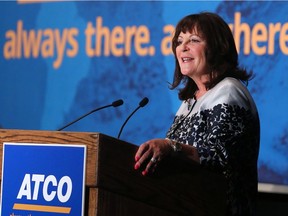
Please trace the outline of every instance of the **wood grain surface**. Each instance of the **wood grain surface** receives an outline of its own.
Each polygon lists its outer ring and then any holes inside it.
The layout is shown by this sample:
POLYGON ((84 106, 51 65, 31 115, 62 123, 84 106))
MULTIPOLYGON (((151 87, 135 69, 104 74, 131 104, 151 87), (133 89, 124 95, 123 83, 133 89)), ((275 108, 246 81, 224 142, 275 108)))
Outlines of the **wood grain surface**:
POLYGON ((100 133, 77 132, 41 131, 21 130, 1 130, 0 131, 0 163, 2 163, 2 150, 4 142, 24 143, 53 144, 64 144, 87 145, 86 178, 86 190, 85 215, 94 216, 128 216, 132 215, 143 216, 147 215, 172 216, 203 216, 201 215, 221 216, 225 215, 225 193, 226 183, 223 176, 208 170, 203 169, 200 165, 170 158, 161 162, 155 174, 151 176, 142 176, 140 171, 134 170, 134 156, 138 146, 126 142, 100 133))

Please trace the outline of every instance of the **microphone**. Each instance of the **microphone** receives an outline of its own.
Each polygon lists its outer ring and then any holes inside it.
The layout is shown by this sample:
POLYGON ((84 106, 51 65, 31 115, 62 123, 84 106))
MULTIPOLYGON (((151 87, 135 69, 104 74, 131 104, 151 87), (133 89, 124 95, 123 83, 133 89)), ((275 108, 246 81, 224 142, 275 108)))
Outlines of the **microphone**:
POLYGON ((60 131, 73 124, 85 117, 95 112, 105 108, 113 106, 113 107, 117 107, 122 105, 124 103, 122 99, 119 99, 108 105, 97 108, 81 116, 75 120, 62 127, 57 130, 58 131, 60 131))
POLYGON ((118 134, 118 139, 119 139, 123 129, 126 124, 131 117, 136 111, 142 107, 144 107, 149 101, 150 100, 146 97, 145 97, 139 102, 139 106, 131 113, 123 124, 118 134))

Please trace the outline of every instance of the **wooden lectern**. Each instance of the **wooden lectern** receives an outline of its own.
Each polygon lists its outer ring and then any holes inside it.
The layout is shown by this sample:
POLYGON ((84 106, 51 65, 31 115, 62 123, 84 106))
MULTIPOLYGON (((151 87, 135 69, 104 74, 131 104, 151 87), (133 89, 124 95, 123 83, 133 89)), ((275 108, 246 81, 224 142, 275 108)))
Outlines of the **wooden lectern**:
POLYGON ((142 176, 140 171, 134 171, 134 156, 138 147, 134 145, 100 133, 78 132, 42 131, 20 130, 2 130, 0 132, 1 149, 0 147, 0 160, 2 168, 2 150, 4 142, 23 143, 56 144, 81 144, 87 146, 85 208, 85 215, 90 216, 165 216, 203 216, 201 215, 221 216, 225 215, 225 192, 226 184, 223 176, 204 169, 197 164, 187 164, 187 162, 178 160, 171 158, 165 160, 160 163, 156 173, 152 176, 142 176))

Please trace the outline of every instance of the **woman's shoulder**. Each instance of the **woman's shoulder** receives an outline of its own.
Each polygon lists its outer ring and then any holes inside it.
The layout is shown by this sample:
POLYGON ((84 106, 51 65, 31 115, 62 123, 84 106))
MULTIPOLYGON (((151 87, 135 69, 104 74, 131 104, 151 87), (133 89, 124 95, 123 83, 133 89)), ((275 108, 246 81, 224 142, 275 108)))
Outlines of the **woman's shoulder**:
POLYGON ((223 104, 236 105, 243 106, 245 107, 250 105, 251 103, 252 98, 248 90, 244 84, 239 80, 231 77, 226 77, 211 89, 208 92, 206 100, 210 105, 214 106, 219 104, 223 104))
POLYGON ((243 92, 243 89, 246 89, 246 85, 245 87, 244 84, 239 80, 235 78, 229 77, 227 77, 223 79, 213 88, 211 89, 218 90, 228 89, 232 91, 239 89, 237 90, 242 90, 243 92))

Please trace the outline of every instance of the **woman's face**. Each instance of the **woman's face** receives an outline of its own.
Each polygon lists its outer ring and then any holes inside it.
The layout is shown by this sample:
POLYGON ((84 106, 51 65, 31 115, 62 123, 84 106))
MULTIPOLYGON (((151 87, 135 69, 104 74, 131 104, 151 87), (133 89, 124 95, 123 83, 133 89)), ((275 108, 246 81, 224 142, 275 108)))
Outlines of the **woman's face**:
POLYGON ((184 75, 188 76, 193 79, 201 78, 201 76, 208 73, 208 64, 207 64, 205 52, 206 48, 206 41, 199 35, 195 29, 191 33, 187 31, 186 33, 181 32, 178 37, 178 45, 176 48, 176 56, 180 66, 181 72, 184 75))

